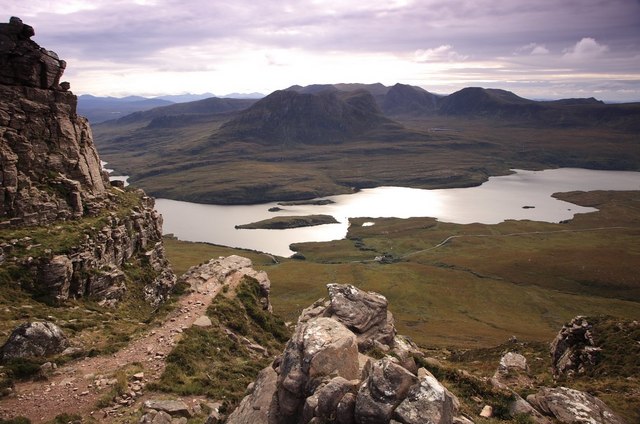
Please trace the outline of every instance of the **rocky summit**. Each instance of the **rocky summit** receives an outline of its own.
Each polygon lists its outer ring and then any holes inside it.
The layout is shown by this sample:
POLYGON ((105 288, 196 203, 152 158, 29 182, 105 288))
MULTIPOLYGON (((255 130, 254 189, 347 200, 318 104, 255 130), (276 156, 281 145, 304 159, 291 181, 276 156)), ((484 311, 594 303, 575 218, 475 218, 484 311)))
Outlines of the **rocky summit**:
POLYGON ((468 404, 463 409, 461 401, 467 403, 469 399, 459 398, 427 369, 433 366, 436 373, 442 373, 442 364, 433 358, 426 358, 420 349, 408 339, 397 334, 386 298, 379 294, 361 290, 351 285, 328 284, 329 300, 322 299, 302 311, 292 336, 281 355, 276 358, 271 365, 260 372, 255 382, 249 386, 248 393, 228 419, 226 423, 311 424, 335 423, 340 424, 466 424, 493 419, 540 424, 565 423, 620 424, 625 422, 600 399, 588 393, 565 387, 540 387, 531 375, 526 356, 509 350, 503 355, 492 378, 484 380, 463 371, 449 372, 448 377, 458 395, 469 396, 468 389, 473 387, 475 401, 480 393, 496 393, 504 402, 478 408, 476 416, 469 414, 468 404), (532 394, 525 399, 517 393, 523 389, 532 394), (456 380, 467 388, 462 393, 456 380))
POLYGON ((154 201, 142 192, 125 191, 111 186, 98 156, 88 121, 76 113, 77 98, 69 89, 70 83, 60 81, 67 64, 56 53, 42 48, 30 38, 35 35, 35 29, 13 16, 8 23, 0 24, 0 229, 7 230, 0 242, 0 263, 19 271, 22 277, 13 282, 38 296, 64 301, 70 298, 89 297, 112 305, 123 297, 126 290, 124 265, 136 260, 154 276, 145 282, 144 296, 149 303, 157 304, 165 300, 176 279, 164 255, 162 242, 161 217, 154 209, 154 201), (42 237, 11 237, 11 234, 23 234, 26 228, 41 229, 42 237), (52 232, 60 234, 52 240, 52 232))

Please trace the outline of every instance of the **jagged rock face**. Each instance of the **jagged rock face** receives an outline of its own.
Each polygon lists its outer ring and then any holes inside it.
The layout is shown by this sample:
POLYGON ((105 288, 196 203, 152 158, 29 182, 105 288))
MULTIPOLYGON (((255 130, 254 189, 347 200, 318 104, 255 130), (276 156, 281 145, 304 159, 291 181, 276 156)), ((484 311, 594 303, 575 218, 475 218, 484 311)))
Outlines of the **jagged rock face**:
POLYGON ((411 342, 400 337, 388 337, 396 334, 392 319, 388 320, 387 300, 379 294, 365 292, 349 285, 328 284, 330 300, 317 302, 302 313, 295 330, 281 357, 274 361, 275 376, 271 368, 262 371, 252 393, 243 400, 239 409, 230 416, 229 423, 245 422, 279 424, 308 423, 330 423, 347 424, 388 423, 392 419, 405 424, 423 422, 443 424, 451 423, 460 403, 423 368, 413 372, 402 364, 411 364, 415 368, 415 363, 406 359, 415 347, 411 342), (359 344, 359 336, 366 333, 371 340, 387 340, 386 349, 401 358, 387 356, 377 360, 366 355, 366 344, 359 344), (268 410, 265 409, 265 399, 272 395, 268 410), (374 327, 380 334, 374 333, 374 327))
POLYGON ((7 85, 16 85, 40 88, 62 90, 60 79, 66 66, 66 62, 59 59, 56 53, 42 48, 29 38, 36 34, 32 26, 24 24, 18 17, 12 17, 8 24, 4 23, 0 24, 0 83, 7 85))
POLYGON ((407 395, 409 391, 418 381, 417 377, 400 365, 392 357, 386 357, 375 362, 369 362, 365 372, 365 377, 356 397, 355 410, 355 416, 358 417, 357 422, 361 424, 384 424, 389 422, 394 411, 407 395))
POLYGON ((23 358, 48 356, 60 353, 70 345, 66 337, 58 326, 50 322, 32 322, 22 324, 14 330, 5 344, 0 349, 0 359, 5 360, 15 358, 23 358))
MULTIPOLYGON (((107 174, 102 169, 87 120, 76 115, 77 97, 68 91, 69 84, 59 82, 66 65, 54 52, 43 49, 30 39, 35 30, 17 18, 12 18, 8 24, 0 24, 0 227, 44 225, 75 218, 107 215, 107 210, 113 210, 117 195, 111 192, 107 174)), ((71 298, 89 296, 113 306, 126 292, 124 266, 134 256, 151 275, 144 283, 143 295, 150 304, 156 305, 166 299, 175 282, 175 277, 164 255, 160 215, 153 208, 153 201, 140 191, 141 204, 126 215, 111 212, 103 228, 85 233, 85 240, 59 254, 49 252, 39 257, 20 259, 17 265, 25 267, 33 279, 21 283, 25 289, 62 301, 71 298)))
POLYGON ((162 217, 153 207, 153 200, 145 197, 145 202, 130 215, 120 218, 114 213, 110 216, 109 223, 93 236, 88 236, 86 240, 67 254, 40 258, 31 265, 35 278, 35 286, 28 289, 62 301, 72 297, 89 297, 107 301, 112 304, 123 296, 126 290, 124 283, 125 275, 121 269, 133 256, 142 255, 143 263, 157 273, 157 277, 143 288, 144 296, 148 303, 156 305, 164 301, 175 284, 175 277, 165 257, 162 241, 162 217))
POLYGON ((613 412, 609 407, 596 397, 584 392, 564 387, 559 387, 555 388, 543 388, 537 393, 527 397, 528 402, 545 415, 553 418, 562 423, 589 424, 624 424, 624 421, 613 412))
POLYGON ((595 345, 592 332, 592 324, 588 322, 587 318, 582 316, 577 316, 570 322, 561 328, 558 334, 551 344, 552 369, 554 377, 558 378, 562 376, 570 377, 576 373, 581 374, 596 364, 598 354, 601 349, 595 345))
POLYGON ((299 321, 305 321, 316 316, 332 317, 346 326, 357 335, 359 350, 365 350, 375 347, 386 351, 394 346, 394 338, 396 333, 393 316, 387 309, 388 303, 385 297, 376 293, 363 291, 351 285, 327 284, 330 301, 317 303, 303 311, 299 321))
POLYGON ((59 80, 66 65, 55 53, 42 49, 28 38, 33 34, 33 29, 16 18, 12 18, 10 24, 0 24, 0 221, 6 221, 1 225, 43 225, 57 220, 83 216, 94 208, 92 204, 98 201, 108 186, 108 179, 102 171, 88 122, 76 114, 77 97, 68 91, 68 84, 59 85, 59 80))
POLYGON ((397 421, 407 424, 420 424, 424 423, 435 424, 447 424, 453 421, 454 414, 458 407, 456 398, 432 375, 426 372, 421 372, 419 375, 419 384, 412 386, 406 397, 395 410, 394 414, 397 421))

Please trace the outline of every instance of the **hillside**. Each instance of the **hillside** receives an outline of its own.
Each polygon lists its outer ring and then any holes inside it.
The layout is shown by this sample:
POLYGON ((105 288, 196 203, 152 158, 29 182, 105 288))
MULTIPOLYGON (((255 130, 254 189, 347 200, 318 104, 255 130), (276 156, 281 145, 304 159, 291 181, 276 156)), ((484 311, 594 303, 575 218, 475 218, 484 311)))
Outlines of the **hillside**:
POLYGON ((396 185, 426 188, 461 187, 480 184, 490 176, 508 173, 510 168, 536 169, 558 167, 633 170, 640 169, 640 152, 637 148, 636 134, 640 119, 640 106, 636 104, 607 105, 591 99, 568 99, 550 102, 527 100, 504 90, 468 88, 444 97, 434 95, 418 87, 398 84, 390 88, 379 84, 337 84, 327 85, 295 86, 275 92, 259 101, 216 99, 170 106, 132 114, 119 120, 93 126, 94 133, 103 157, 120 173, 131 176, 131 182, 156 196, 204 203, 239 204, 302 199, 351 192, 355 189, 385 185, 396 185))
POLYGON ((320 144, 325 145, 342 143, 357 136, 367 136, 368 132, 382 129, 386 126, 396 129, 399 125, 383 117, 372 95, 365 90, 344 92, 333 89, 321 88, 313 94, 290 90, 276 91, 240 113, 235 117, 223 124, 216 138, 227 138, 270 145, 320 144))

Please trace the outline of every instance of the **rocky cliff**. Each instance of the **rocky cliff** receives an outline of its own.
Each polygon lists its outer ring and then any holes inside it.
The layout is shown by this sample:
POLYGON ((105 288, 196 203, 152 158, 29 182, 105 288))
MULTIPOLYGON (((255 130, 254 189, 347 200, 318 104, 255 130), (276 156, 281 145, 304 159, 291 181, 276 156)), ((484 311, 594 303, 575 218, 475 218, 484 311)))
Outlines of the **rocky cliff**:
POLYGON ((8 279, 35 294, 60 301, 85 296, 113 304, 125 294, 127 279, 125 267, 139 267, 144 277, 132 282, 142 284, 145 300, 154 305, 164 301, 176 279, 165 258, 162 243, 161 217, 153 208, 153 201, 143 193, 112 188, 101 165, 87 120, 76 113, 77 97, 69 91, 70 83, 59 82, 67 64, 54 53, 43 48, 30 39, 36 31, 13 16, 8 23, 0 24, 0 230, 0 263, 9 275, 8 279))
POLYGON ((30 37, 34 35, 34 29, 14 17, 8 24, 0 24, 0 218, 4 229, 10 225, 40 225, 62 220, 95 214, 100 208, 108 187, 108 179, 102 170, 87 120, 76 114, 77 97, 69 91, 69 83, 59 82, 66 65, 55 53, 39 47, 30 37))

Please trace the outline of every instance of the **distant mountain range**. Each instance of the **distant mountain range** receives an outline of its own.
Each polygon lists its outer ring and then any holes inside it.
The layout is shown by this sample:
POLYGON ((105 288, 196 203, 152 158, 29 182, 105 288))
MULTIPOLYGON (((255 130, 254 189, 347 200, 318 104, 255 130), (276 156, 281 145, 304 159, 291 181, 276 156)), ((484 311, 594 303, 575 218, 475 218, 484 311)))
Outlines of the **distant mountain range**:
POLYGON ((636 137, 640 129, 640 103, 606 104, 593 98, 538 101, 523 98, 505 90, 470 87, 446 96, 431 93, 419 87, 401 84, 388 87, 381 84, 336 84, 329 85, 292 86, 259 99, 210 98, 193 102, 171 104, 133 113, 118 119, 93 125, 94 135, 102 156, 116 169, 131 176, 131 181, 157 196, 208 203, 251 203, 272 200, 293 200, 346 192, 356 188, 390 185, 421 187, 449 187, 479 184, 489 176, 506 173, 511 168, 543 168, 565 166, 605 169, 640 169, 640 153, 636 137))
MULTIPOLYGON (((120 98, 114 97, 100 97, 87 94, 78 96, 78 113, 83 116, 87 117, 92 124, 98 123, 120 118, 134 112, 143 111, 176 103, 186 103, 216 97, 213 93, 193 94, 188 93, 179 95, 167 95, 150 98, 139 96, 129 96, 120 98)), ((222 98, 253 99, 258 99, 265 96, 260 93, 232 93, 224 96, 218 96, 222 98)))

